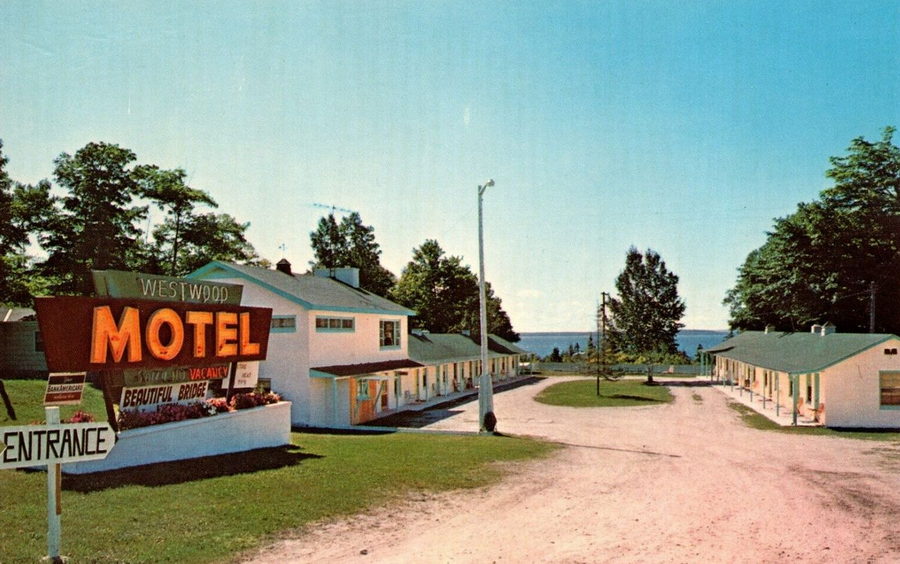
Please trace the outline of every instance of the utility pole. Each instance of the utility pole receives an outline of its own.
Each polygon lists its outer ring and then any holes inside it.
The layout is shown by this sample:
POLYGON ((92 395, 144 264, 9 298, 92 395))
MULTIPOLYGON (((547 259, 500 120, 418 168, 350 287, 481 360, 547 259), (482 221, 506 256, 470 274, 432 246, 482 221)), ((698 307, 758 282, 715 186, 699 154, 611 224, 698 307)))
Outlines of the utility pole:
POLYGON ((492 379, 488 363, 488 332, 486 309, 486 294, 483 225, 483 194, 488 187, 494 186, 494 182, 492 178, 483 185, 478 186, 478 232, 479 254, 479 292, 480 312, 481 354, 482 372, 479 387, 479 432, 483 433, 488 432, 493 434, 497 421, 493 409, 493 398, 492 379))
POLYGON ((600 368, 601 356, 600 351, 601 335, 602 315, 599 303, 598 305, 597 312, 597 340, 595 350, 597 356, 596 361, 597 368, 596 373, 596 395, 600 397, 600 386, 601 366, 600 368))
POLYGON ((601 305, 598 314, 598 337, 597 350, 598 354, 597 365, 597 395, 600 396, 600 378, 601 372, 606 373, 606 307, 609 294, 605 292, 601 292, 601 305))
POLYGON ((875 281, 871 281, 869 288, 869 333, 875 333, 875 309, 876 297, 877 285, 875 281))

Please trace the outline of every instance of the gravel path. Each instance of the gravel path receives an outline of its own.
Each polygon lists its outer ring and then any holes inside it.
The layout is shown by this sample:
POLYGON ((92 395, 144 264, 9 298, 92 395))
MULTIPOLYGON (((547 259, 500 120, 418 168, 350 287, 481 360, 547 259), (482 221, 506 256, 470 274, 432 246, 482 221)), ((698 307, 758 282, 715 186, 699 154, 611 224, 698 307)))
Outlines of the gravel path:
MULTIPOLYGON (((283 540, 259 552, 250 562, 701 562, 900 562, 900 444, 764 432, 746 428, 718 389, 673 381, 674 403, 661 406, 585 409, 548 406, 532 401, 536 392, 562 379, 552 378, 495 394, 499 432, 539 437, 568 445, 550 459, 518 464, 501 484, 472 491, 419 496, 404 503, 345 520, 313 526, 297 538, 283 540)), ((427 429, 470 430, 477 428, 477 401, 453 408, 454 415, 427 425, 427 429)))

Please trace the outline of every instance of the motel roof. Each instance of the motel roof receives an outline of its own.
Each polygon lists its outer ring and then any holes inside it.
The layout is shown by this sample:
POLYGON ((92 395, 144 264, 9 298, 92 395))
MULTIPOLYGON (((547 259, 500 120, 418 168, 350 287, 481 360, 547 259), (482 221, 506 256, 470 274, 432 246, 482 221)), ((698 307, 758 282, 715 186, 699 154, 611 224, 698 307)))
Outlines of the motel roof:
POLYGON ((798 333, 747 331, 741 333, 706 351, 707 353, 767 369, 790 373, 810 373, 822 371, 840 362, 891 339, 899 338, 891 334, 833 333, 822 335, 818 333, 798 333))
POLYGON ((365 375, 385 371, 399 370, 407 368, 418 368, 424 365, 408 359, 397 360, 367 363, 342 365, 336 365, 316 367, 311 368, 311 370, 322 374, 310 374, 314 377, 330 377, 353 376, 365 375))
MULTIPOLYGON (((409 335, 408 350, 410 358, 425 364, 434 364, 438 363, 480 359, 480 342, 473 337, 458 333, 413 333, 409 335)), ((488 338, 488 348, 490 356, 498 356, 527 354, 528 353, 505 340, 491 334, 488 338)))
POLYGON ((213 261, 190 274, 188 278, 200 279, 239 278, 250 281, 282 297, 311 310, 318 310, 363 313, 383 313, 408 316, 416 314, 412 310, 360 288, 356 288, 335 279, 309 274, 288 274, 280 271, 258 267, 217 261, 213 261))

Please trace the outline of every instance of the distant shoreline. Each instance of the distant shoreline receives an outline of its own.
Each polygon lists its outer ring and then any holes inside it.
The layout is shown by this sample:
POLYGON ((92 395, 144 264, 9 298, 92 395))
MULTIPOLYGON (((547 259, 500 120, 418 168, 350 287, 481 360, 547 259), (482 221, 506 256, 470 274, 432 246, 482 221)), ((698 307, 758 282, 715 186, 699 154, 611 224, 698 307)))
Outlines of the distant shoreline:
MULTIPOLYGON (((521 335, 547 336, 552 335, 581 335, 596 334, 597 332, 595 328, 594 330, 580 331, 522 331, 518 333, 521 335)), ((683 329, 678 333, 709 334, 728 333, 729 329, 683 329)))

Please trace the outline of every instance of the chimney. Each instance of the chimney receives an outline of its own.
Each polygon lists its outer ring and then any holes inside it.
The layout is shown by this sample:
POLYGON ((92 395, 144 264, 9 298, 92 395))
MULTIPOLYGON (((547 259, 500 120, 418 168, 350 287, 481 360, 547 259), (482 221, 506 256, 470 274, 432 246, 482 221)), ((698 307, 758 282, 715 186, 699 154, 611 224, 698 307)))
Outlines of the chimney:
POLYGON ((292 275, 291 264, 289 261, 283 258, 276 263, 276 270, 277 270, 288 275, 292 275))
POLYGON ((836 326, 830 322, 826 322, 821 328, 821 335, 823 336, 835 333, 836 331, 836 326))
POLYGON ((818 324, 813 324, 811 327, 811 331, 809 331, 813 334, 822 334, 822 326, 818 324))
POLYGON ((335 279, 348 285, 354 288, 359 288, 359 269, 354 267, 342 267, 338 268, 315 269, 314 273, 316 276, 335 279))

